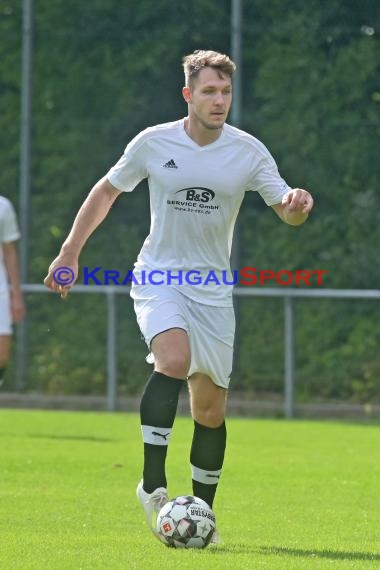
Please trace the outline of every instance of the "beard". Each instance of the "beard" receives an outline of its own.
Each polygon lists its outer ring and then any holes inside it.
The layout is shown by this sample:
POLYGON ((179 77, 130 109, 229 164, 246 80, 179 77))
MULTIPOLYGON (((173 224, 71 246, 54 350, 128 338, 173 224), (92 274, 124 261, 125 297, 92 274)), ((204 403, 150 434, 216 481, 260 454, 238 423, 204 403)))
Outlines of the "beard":
POLYGON ((205 120, 198 115, 197 114, 197 118, 202 127, 208 130, 218 130, 222 129, 225 122, 224 118, 220 120, 220 124, 216 124, 205 120))

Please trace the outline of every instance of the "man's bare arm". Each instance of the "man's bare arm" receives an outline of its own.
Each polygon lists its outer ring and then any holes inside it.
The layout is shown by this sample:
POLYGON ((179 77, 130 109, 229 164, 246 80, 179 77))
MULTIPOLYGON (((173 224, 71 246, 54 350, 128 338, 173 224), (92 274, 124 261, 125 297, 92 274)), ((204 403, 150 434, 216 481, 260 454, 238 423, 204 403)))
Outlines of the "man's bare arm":
POLYGON ((25 310, 21 288, 19 266, 19 262, 16 244, 13 240, 12 242, 4 242, 2 245, 4 259, 4 263, 10 288, 10 305, 13 322, 18 322, 24 317, 25 310))
POLYGON ((87 240, 106 217, 111 207, 121 192, 110 183, 106 178, 102 178, 95 185, 83 203, 77 214, 70 232, 63 244, 60 253, 52 263, 49 268, 48 274, 44 280, 45 286, 61 294, 71 288, 77 278, 78 272, 78 263, 80 254, 87 240), (71 284, 65 285, 61 285, 55 282, 53 277, 54 271, 59 267, 65 267, 71 269, 75 277, 71 284))

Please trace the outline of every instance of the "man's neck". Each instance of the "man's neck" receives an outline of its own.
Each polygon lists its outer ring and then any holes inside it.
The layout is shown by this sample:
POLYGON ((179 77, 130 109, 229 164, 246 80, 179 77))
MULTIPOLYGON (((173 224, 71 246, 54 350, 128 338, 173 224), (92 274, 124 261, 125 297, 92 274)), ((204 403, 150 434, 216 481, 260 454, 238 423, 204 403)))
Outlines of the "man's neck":
POLYGON ((222 128, 218 129, 208 129, 202 126, 195 123, 195 121, 191 121, 189 117, 187 117, 184 122, 184 127, 187 134, 190 138, 200 146, 205 146, 214 142, 221 136, 222 132, 222 128))

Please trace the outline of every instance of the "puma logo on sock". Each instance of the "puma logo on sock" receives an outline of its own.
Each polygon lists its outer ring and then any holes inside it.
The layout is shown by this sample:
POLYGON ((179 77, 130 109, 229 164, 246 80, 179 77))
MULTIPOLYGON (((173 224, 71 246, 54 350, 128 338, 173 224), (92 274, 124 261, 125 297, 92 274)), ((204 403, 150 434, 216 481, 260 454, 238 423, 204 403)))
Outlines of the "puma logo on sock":
POLYGON ((152 431, 152 435, 158 436, 163 438, 166 442, 167 440, 167 436, 170 435, 170 432, 166 433, 167 434, 162 434, 158 432, 154 431, 152 431))

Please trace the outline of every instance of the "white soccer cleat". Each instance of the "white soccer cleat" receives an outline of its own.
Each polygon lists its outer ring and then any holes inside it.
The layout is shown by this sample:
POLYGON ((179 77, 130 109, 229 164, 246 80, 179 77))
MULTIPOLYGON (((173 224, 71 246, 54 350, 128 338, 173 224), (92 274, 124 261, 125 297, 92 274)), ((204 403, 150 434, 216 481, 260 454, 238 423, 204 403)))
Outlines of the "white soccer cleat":
POLYGON ((220 536, 217 530, 215 530, 210 541, 210 545, 213 544, 220 544, 221 542, 220 536))
POLYGON ((136 495, 144 510, 148 526, 157 537, 156 526, 156 516, 164 505, 169 501, 169 499, 166 488, 160 487, 158 488, 150 494, 146 492, 143 488, 143 480, 141 480, 138 485, 136 491, 136 495))

